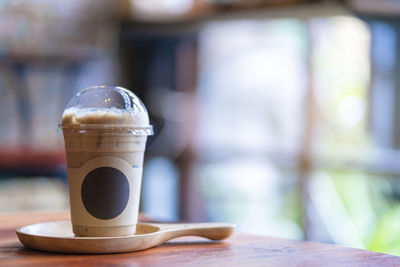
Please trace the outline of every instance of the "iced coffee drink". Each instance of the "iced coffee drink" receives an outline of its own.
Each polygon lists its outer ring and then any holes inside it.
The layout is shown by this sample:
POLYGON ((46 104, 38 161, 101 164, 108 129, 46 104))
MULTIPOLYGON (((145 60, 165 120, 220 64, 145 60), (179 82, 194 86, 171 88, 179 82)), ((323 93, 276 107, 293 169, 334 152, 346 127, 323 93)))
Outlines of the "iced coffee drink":
POLYGON ((66 107, 63 115, 61 127, 63 131, 66 149, 71 210, 71 218, 75 235, 80 236, 117 236, 134 234, 138 217, 143 160, 147 136, 152 134, 152 128, 149 122, 148 114, 142 102, 131 92, 123 88, 98 86, 85 89, 74 96, 66 107))

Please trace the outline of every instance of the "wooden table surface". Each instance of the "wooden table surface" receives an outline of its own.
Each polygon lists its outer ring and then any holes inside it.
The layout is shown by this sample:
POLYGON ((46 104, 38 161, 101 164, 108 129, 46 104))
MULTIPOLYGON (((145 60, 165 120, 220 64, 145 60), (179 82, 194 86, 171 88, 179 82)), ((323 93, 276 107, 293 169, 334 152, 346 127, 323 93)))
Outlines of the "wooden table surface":
POLYGON ((29 224, 53 220, 61 220, 70 218, 67 212, 53 213, 5 214, 0 216, 0 266, 79 266, 102 265, 141 266, 266 266, 393 266, 400 266, 400 257, 356 249, 342 247, 326 244, 266 237, 236 233, 230 238, 223 242, 211 242, 204 239, 192 237, 179 238, 157 247, 139 252, 103 255, 78 255, 58 254, 35 251, 24 247, 19 241, 15 233, 15 228, 29 224))

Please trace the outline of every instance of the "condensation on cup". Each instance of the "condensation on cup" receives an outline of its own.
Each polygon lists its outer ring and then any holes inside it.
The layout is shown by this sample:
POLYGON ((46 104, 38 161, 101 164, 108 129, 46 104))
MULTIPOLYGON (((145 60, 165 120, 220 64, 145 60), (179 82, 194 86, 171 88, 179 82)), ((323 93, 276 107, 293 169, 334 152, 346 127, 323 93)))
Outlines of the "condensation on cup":
POLYGON ((138 97, 130 91, 120 87, 94 86, 85 89, 76 94, 69 102, 64 111, 61 126, 64 136, 67 159, 67 167, 70 198, 71 218, 74 235, 79 236, 116 236, 131 235, 135 233, 138 217, 144 153, 148 134, 152 135, 153 131, 146 108, 138 97))

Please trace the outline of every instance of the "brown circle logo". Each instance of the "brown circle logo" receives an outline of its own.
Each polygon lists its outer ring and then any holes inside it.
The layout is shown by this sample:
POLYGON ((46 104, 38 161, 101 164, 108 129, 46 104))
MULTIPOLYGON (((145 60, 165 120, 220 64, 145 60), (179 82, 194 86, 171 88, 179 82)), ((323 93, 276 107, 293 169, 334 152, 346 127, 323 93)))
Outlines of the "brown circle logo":
POLYGON ((118 169, 110 167, 100 167, 89 172, 84 179, 81 189, 81 193, 82 201, 87 211, 96 218, 106 220, 115 218, 122 213, 128 203, 130 191, 129 187, 129 183, 125 175, 118 169))

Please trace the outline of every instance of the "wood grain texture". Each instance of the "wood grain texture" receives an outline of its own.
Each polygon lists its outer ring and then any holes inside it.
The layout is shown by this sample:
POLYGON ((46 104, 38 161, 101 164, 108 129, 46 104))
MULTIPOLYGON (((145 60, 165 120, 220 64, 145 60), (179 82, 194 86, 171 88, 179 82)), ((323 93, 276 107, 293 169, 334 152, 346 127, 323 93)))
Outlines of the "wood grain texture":
POLYGON ((15 229, 20 226, 48 220, 67 219, 68 213, 49 213, 47 214, 14 214, 0 215, 0 266, 83 266, 100 265, 137 266, 400 266, 400 257, 356 249, 342 247, 326 244, 240 234, 235 234, 225 242, 211 242, 201 238, 189 237, 179 238, 157 247, 142 251, 130 253, 101 255, 77 255, 57 254, 35 251, 24 247, 18 240, 15 233, 15 229))

